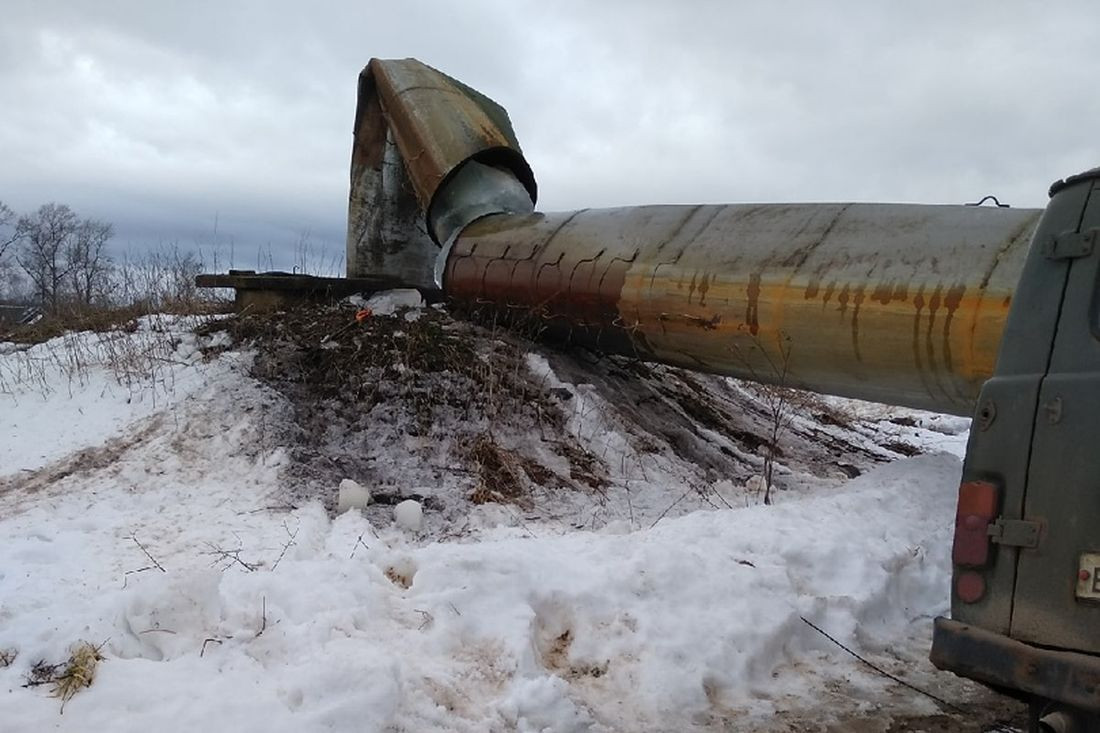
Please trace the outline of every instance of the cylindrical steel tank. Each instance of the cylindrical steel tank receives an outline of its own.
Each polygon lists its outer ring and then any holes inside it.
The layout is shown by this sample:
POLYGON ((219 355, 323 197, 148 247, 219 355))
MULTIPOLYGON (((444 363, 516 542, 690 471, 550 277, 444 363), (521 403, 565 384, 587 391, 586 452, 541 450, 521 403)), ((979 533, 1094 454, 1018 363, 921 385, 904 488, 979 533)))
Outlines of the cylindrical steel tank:
POLYGON ((448 252, 443 287, 448 296, 467 302, 489 303, 512 312, 521 308, 555 328, 566 328, 603 349, 685 367, 834 394, 970 415, 982 383, 992 374, 1005 317, 1040 210, 887 204, 767 204, 714 206, 655 206, 483 218, 465 229, 448 252))
POLYGON ((1009 304, 1041 211, 994 207, 893 204, 795 204, 652 206, 542 214, 532 211, 537 189, 503 108, 468 87, 414 60, 372 61, 361 77, 349 212, 349 276, 390 275, 420 287, 431 287, 429 262, 435 261, 434 283, 453 299, 571 334, 606 351, 712 372, 828 393, 969 415, 984 380, 991 376, 1009 304))

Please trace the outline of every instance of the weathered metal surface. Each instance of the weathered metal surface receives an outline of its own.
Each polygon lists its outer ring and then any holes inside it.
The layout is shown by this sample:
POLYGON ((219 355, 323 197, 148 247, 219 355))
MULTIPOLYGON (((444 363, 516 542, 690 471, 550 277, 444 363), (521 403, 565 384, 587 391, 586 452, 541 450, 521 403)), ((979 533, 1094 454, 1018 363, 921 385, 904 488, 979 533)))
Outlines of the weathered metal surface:
POLYGON ((372 59, 361 76, 359 100, 377 95, 382 111, 408 169, 411 182, 423 210, 427 210, 440 186, 449 175, 469 159, 510 170, 527 190, 533 203, 537 192, 533 173, 525 160, 505 109, 473 89, 414 59, 396 60, 372 59))
POLYGON ((370 77, 365 70, 360 79, 360 92, 356 118, 349 199, 346 258, 348 277, 382 274, 398 278, 407 284, 428 285, 438 251, 427 230, 426 217, 414 194, 407 170, 382 111, 380 99, 373 89, 370 77))
POLYGON ((1068 704, 1089 711, 1100 711, 1100 658, 1079 653, 1038 648, 977 627, 943 618, 936 618, 934 625, 933 643, 930 658, 936 667, 1002 688, 1015 690, 1068 704))
MULTIPOLYGON (((411 286, 431 287, 438 248, 432 232, 433 201, 442 184, 470 160, 510 173, 528 197, 528 210, 537 196, 534 176, 523 157, 505 111, 486 97, 414 59, 396 60, 372 59, 360 75, 351 167, 347 240, 347 272, 354 277, 381 274, 398 277, 411 286)), ((500 206, 496 211, 516 211, 516 206, 500 206)))
POLYGON ((389 274, 421 288, 436 283, 458 300, 496 307, 512 316, 522 311, 606 349, 692 368, 842 395, 971 415, 981 383, 992 374, 1005 317, 1039 211, 998 208, 852 204, 791 205, 665 206, 544 214, 532 213, 536 185, 503 108, 468 87, 414 60, 374 61, 361 74, 349 214, 349 275, 389 274), (433 266, 433 241, 445 249, 433 266))
POLYGON ((1042 526, 1039 522, 1024 520, 1013 520, 1000 518, 989 527, 989 537, 992 542, 999 545, 1031 549, 1038 546, 1042 526))
POLYGON ((201 274, 196 277, 196 286, 204 288, 229 288, 249 290, 279 290, 292 291, 308 294, 318 294, 338 296, 403 287, 403 283, 393 277, 379 276, 356 278, 333 278, 275 271, 259 273, 249 270, 231 270, 226 274, 201 274))
MULTIPOLYGON (((957 588, 952 601, 952 621, 937 619, 931 659, 938 666, 972 678, 1092 711, 1100 711, 1100 605, 1089 591, 1095 584, 1100 498, 1095 489, 1100 460, 1088 438, 1097 431, 1096 403, 1100 402, 1100 323, 1097 284, 1100 273, 1100 252, 1076 245, 1100 225, 1100 170, 1055 184, 1016 290, 994 376, 982 387, 979 429, 971 432, 963 473, 964 482, 994 480, 1005 487, 994 547, 991 561, 980 569, 986 590, 980 601, 970 601, 957 588)), ((975 570, 956 564, 954 582, 967 579, 975 570)))
MULTIPOLYGON (((1049 364, 1062 308, 1062 296, 1072 260, 1051 260, 1042 255, 1042 243, 1077 227, 1087 199, 1087 190, 1073 186, 1060 191, 1048 205, 1038 225, 1032 247, 1013 294, 1013 305, 1005 325, 994 377, 986 382, 979 397, 978 428, 970 433, 963 473, 963 481, 995 481, 1005 489, 999 512, 1004 520, 1036 519, 1025 515, 1024 506, 1035 421, 1040 407, 1040 389, 1049 364)), ((993 546, 991 565, 983 571, 987 590, 981 601, 968 603, 953 595, 952 617, 1004 635, 1010 631, 1017 577, 1017 559, 1035 551, 997 545, 993 546)), ((955 585, 962 569, 956 569, 955 585)))
MULTIPOLYGON (((366 293, 408 286, 394 277, 380 276, 357 278, 331 278, 281 272, 267 272, 259 273, 249 270, 232 270, 227 274, 199 274, 195 279, 196 287, 235 289, 235 305, 238 310, 271 311, 305 301, 342 298, 352 294, 366 293)), ((435 290, 421 291, 429 299, 439 296, 435 290)))
POLYGON ((992 375, 1004 320, 1040 211, 956 206, 845 204, 659 206, 484 218, 464 230, 448 257, 443 284, 447 294, 460 300, 494 304, 508 310, 525 309, 552 326, 568 329, 605 349, 696 369, 836 394, 969 415, 984 379, 992 375))
MULTIPOLYGON (((1010 634, 1014 638, 1039 644, 1100 653, 1100 605, 1075 597, 1080 554, 1100 551, 1100 492, 1096 492, 1100 460, 1092 440, 1100 423, 1096 408, 1100 403, 1100 314, 1097 285, 1100 280, 1100 251, 1094 251, 1088 256, 1059 261, 1042 260, 1043 266, 1064 274, 1064 288, 1050 290, 1045 296, 1059 309, 1048 365, 1039 388, 1022 518, 1038 521, 1044 526, 1037 548, 1019 553, 1010 634)), ((1100 180, 1078 178, 1076 183, 1062 189, 1055 197, 1086 196, 1084 204, 1063 221, 1060 231, 1088 232, 1100 227, 1100 180)), ((1029 344, 1017 341, 1016 348, 1029 348, 1029 344)))

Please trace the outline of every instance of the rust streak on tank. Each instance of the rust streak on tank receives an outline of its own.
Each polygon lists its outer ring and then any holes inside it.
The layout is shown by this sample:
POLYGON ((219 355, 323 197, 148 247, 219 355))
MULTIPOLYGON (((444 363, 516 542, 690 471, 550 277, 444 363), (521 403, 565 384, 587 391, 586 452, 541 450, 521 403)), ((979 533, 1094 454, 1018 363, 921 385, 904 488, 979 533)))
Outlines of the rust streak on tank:
POLYGON ((952 322, 966 292, 965 286, 959 285, 949 288, 944 299, 944 304, 947 310, 947 314, 944 319, 943 338, 943 358, 946 370, 950 371, 954 368, 951 349, 951 328, 952 322))
POLYGON ((750 333, 755 337, 759 331, 759 310, 760 286, 761 278, 759 273, 755 273, 750 276, 747 290, 748 300, 746 310, 745 323, 748 325, 750 333))
POLYGON ((913 322, 912 345, 914 361, 922 382, 927 386, 927 381, 925 375, 925 370, 922 361, 920 350, 920 327, 923 309, 925 304, 924 295, 924 286, 921 285, 913 300, 915 311, 913 322))
POLYGON ((710 277, 708 273, 704 273, 701 279, 698 287, 699 297, 699 303, 702 307, 706 305, 706 295, 709 288, 708 281, 710 277))
POLYGON ((853 299, 852 332, 852 341, 854 354, 857 361, 862 363, 862 357, 860 352, 859 337, 859 316, 860 310, 865 298, 865 287, 861 285, 855 289, 853 299))

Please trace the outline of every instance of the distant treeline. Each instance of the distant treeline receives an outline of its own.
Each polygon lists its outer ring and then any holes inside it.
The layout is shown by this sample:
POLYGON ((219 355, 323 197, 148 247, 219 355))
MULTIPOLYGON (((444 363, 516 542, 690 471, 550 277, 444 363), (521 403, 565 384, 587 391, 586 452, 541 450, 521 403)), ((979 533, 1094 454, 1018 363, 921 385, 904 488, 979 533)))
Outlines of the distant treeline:
MULTIPOLYGON (((212 248, 212 261, 204 261, 201 247, 183 248, 175 244, 132 250, 124 256, 113 256, 107 246, 114 234, 112 223, 80 216, 65 204, 46 203, 33 212, 19 215, 0 200, 0 303, 32 305, 47 313, 56 314, 90 308, 139 305, 149 309, 182 310, 199 300, 218 296, 195 289, 195 275, 233 266, 232 239, 226 261, 218 263, 218 241, 212 248)), ((333 276, 343 274, 343 251, 330 257, 323 245, 315 246, 307 229, 299 234, 293 248, 293 271, 333 276)), ((266 253, 261 249, 257 254, 255 269, 275 269, 270 244, 266 253)))
POLYGON ((201 259, 196 253, 173 247, 148 251, 135 258, 126 257, 117 262, 109 253, 107 246, 113 235, 112 223, 90 218, 82 218, 66 204, 47 203, 31 213, 19 216, 7 205, 0 201, 0 301, 33 304, 49 312, 100 306, 129 305, 140 302, 154 306, 170 306, 194 300, 197 294, 193 279, 204 268, 201 259))

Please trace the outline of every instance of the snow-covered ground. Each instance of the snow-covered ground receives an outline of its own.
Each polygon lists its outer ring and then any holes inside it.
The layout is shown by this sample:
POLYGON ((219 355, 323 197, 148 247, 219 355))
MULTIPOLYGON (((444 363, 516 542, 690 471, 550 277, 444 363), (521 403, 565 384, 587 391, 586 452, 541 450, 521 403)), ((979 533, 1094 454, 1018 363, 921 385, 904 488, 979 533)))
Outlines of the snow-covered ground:
MULTIPOLYGON (((332 515, 338 481, 325 499, 303 500, 287 483, 295 447, 286 438, 294 410, 284 395, 252 377, 253 354, 231 349, 205 359, 202 348, 227 346, 224 333, 196 337, 184 321, 144 321, 124 353, 142 355, 154 381, 119 373, 118 346, 103 347, 103 336, 79 334, 28 349, 0 343, 0 650, 16 654, 0 675, 0 730, 432 731, 839 730, 859 719, 870 730, 945 729, 945 710, 867 668, 810 627, 809 621, 882 668, 959 706, 990 706, 988 692, 932 669, 925 659, 933 616, 947 611, 950 536, 966 421, 911 412, 860 415, 878 409, 846 402, 855 434, 895 429, 925 453, 866 465, 851 481, 803 468, 771 507, 737 481, 716 477, 710 488, 728 499, 712 509, 672 512, 687 480, 656 454, 644 480, 651 514, 609 508, 622 481, 612 475, 602 492, 568 494, 558 511, 519 510, 506 504, 427 503, 422 532, 397 527, 388 506, 332 515), (102 647, 94 682, 61 707, 48 686, 23 686, 36 662, 61 662, 81 639, 102 647), (577 530, 560 516, 575 513, 584 496, 606 516, 593 530, 577 530), (75 345, 83 356, 78 369, 62 356, 75 345), (469 513, 461 533, 447 531, 459 512, 469 513)), ((624 449, 628 438, 591 386, 577 384, 535 352, 526 367, 580 404, 564 427, 624 449)), ((543 505, 556 501, 549 491, 534 498, 543 505)))

